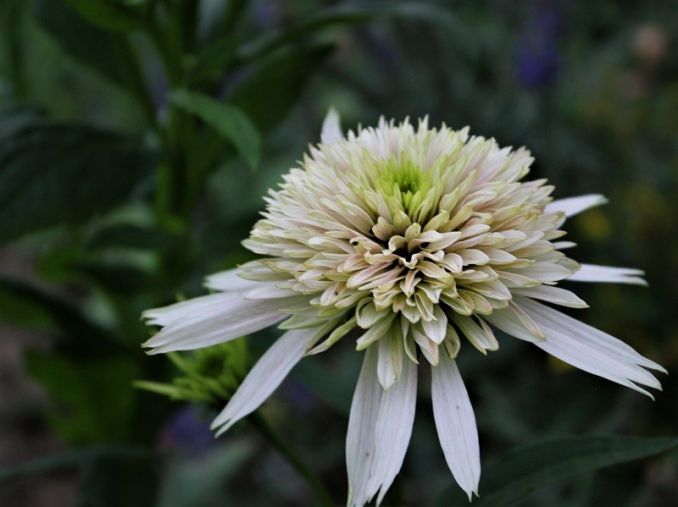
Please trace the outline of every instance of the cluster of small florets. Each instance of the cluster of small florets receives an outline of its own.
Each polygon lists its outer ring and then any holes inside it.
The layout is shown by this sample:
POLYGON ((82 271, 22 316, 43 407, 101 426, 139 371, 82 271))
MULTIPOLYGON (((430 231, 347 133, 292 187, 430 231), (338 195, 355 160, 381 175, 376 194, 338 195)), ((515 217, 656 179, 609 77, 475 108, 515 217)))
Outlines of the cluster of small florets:
MULTIPOLYGON (((519 182, 528 173, 532 158, 526 149, 499 148, 493 139, 468 136, 468 130, 430 129, 424 120, 416 129, 407 122, 397 126, 383 123, 378 127, 349 132, 345 139, 311 148, 303 163, 284 177, 284 183, 267 197, 267 209, 243 245, 266 258, 242 266, 240 275, 251 280, 274 282, 282 297, 297 295, 310 297, 310 307, 302 305, 282 327, 291 328, 326 322, 333 331, 314 351, 324 350, 357 327, 364 331, 357 338, 358 350, 384 338, 416 362, 416 344, 429 362, 437 364, 440 344, 453 357, 458 353, 460 333, 482 352, 499 347, 488 323, 496 309, 512 309, 516 320, 530 324, 510 301, 516 295, 558 298, 558 289, 549 286, 571 275, 579 266, 558 250, 566 244, 552 241, 562 236, 563 213, 545 211, 553 188, 542 180, 519 182)), ((575 297, 569 304, 586 306, 575 297)))

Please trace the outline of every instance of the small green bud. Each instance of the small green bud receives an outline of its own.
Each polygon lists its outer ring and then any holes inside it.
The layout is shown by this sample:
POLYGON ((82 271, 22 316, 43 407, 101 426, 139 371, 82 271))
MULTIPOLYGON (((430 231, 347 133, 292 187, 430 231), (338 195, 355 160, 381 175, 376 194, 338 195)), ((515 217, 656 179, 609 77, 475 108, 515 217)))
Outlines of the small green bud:
POLYGON ((248 358, 246 340, 234 340, 211 347, 188 352, 176 352, 168 354, 169 358, 181 373, 168 383, 140 380, 134 383, 135 387, 163 395, 178 401, 201 402, 210 404, 215 403, 222 403, 230 398, 245 375, 248 365, 248 358))

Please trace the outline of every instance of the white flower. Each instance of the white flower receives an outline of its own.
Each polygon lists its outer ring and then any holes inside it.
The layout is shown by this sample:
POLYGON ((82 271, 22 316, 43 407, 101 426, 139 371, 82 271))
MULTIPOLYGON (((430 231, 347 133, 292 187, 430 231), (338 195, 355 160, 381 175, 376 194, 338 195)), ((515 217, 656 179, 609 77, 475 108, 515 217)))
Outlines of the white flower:
POLYGON ((480 474, 479 444, 473 409, 455 361, 463 338, 484 354, 500 347, 492 328, 531 343, 571 365, 649 395, 643 387, 660 389, 660 384, 647 369, 666 371, 617 339, 572 318, 539 301, 574 308, 588 306, 577 295, 556 285, 561 280, 644 284, 639 270, 578 264, 562 252, 574 243, 560 240, 566 218, 606 202, 602 196, 590 195, 553 201, 546 180, 522 181, 533 159, 526 149, 500 148, 494 140, 469 135, 467 130, 431 129, 425 119, 415 128, 407 121, 397 125, 382 120, 379 126, 342 134, 337 114, 332 111, 324 122, 320 145, 311 148, 301 164, 286 175, 280 188, 266 196, 267 208, 243 245, 264 257, 232 270, 207 277, 206 286, 216 293, 144 313, 147 322, 164 328, 145 344, 154 353, 201 348, 228 341, 277 323, 286 331, 261 358, 213 424, 219 435, 260 406, 302 357, 327 350, 342 338, 353 340, 365 356, 351 408, 346 447, 350 505, 361 506, 376 496, 379 504, 401 467, 412 430, 416 402, 417 367, 422 360, 431 364, 433 413, 442 449, 452 474, 470 498, 477 491, 480 474))

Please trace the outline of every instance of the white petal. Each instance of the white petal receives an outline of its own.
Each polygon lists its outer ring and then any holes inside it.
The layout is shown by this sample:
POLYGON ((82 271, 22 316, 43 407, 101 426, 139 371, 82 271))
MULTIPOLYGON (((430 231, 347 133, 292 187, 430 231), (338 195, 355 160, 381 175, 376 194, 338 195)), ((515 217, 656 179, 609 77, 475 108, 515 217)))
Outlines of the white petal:
POLYGON ((389 313, 392 313, 390 309, 386 310, 377 310, 373 301, 369 298, 365 298, 357 305, 355 313, 358 326, 364 329, 370 329, 376 322, 380 320, 389 313))
POLYGON ((643 356, 630 346, 618 339, 604 332, 568 316, 556 310, 536 302, 520 297, 515 299, 524 310, 526 306, 533 312, 537 311, 552 321, 565 326, 570 326, 573 333, 575 332, 587 334, 584 341, 590 342, 622 356, 638 365, 666 373, 668 372, 660 365, 643 356))
POLYGON ((542 261, 538 261, 523 268, 506 269, 509 271, 546 283, 558 281, 572 276, 572 271, 557 263, 542 261))
POLYGON ((324 341, 307 351, 307 355, 312 355, 324 352, 355 328, 356 324, 356 319, 353 317, 344 323, 336 327, 324 341))
POLYGON ((533 342, 541 341, 545 339, 544 334, 536 324, 525 312, 512 302, 511 302, 507 308, 495 310, 491 314, 483 316, 482 318, 499 329, 512 336, 526 341, 533 342))
POLYGON ((517 297, 516 302, 539 326, 546 336, 546 340, 535 344, 552 355, 576 367, 631 388, 651 397, 649 393, 635 384, 661 389, 658 380, 643 368, 649 368, 666 372, 661 366, 642 356, 627 344, 603 332, 528 298, 517 297))
POLYGON ((324 144, 330 144, 340 140, 343 138, 343 134, 341 130, 339 113, 333 108, 330 108, 323 122, 321 132, 321 142, 324 144))
POLYGON ((253 300, 264 299, 287 298, 298 295, 298 292, 287 288, 280 288, 275 285, 275 283, 265 282, 252 282, 256 284, 253 288, 244 292, 244 298, 253 300))
POLYGON ((641 270, 630 268, 613 267, 589 264, 581 264, 580 269, 566 279, 569 281, 592 282, 606 282, 631 284, 647 286, 647 282, 641 276, 645 273, 641 270))
POLYGON ((378 375, 379 381, 384 390, 388 390, 394 383, 398 382, 402 372, 403 364, 403 358, 402 335, 399 325, 394 324, 389 331, 389 333, 378 341, 378 375))
POLYGON ((419 347, 422 353, 428 362, 433 365, 437 365, 439 360, 439 345, 428 338, 422 330, 421 325, 416 325, 411 328, 412 336, 415 342, 419 347))
POLYGON ((330 321, 327 317, 319 317, 316 309, 312 308, 307 308, 307 309, 293 313, 291 317, 278 326, 281 329, 287 330, 303 328, 318 327, 330 321))
POLYGON ((552 243, 553 247, 557 250, 562 250, 572 248, 577 246, 578 245, 574 242, 570 241, 557 241, 559 242, 554 242, 552 243))
POLYGON ((346 443, 346 459, 349 489, 347 506, 352 507, 361 507, 368 502, 371 496, 368 490, 369 479, 373 465, 376 434, 376 426, 381 398, 383 391, 378 381, 377 374, 377 352, 376 347, 369 347, 365 352, 363 363, 351 404, 346 443))
POLYGON ((246 290, 257 286, 259 282, 252 281, 244 279, 239 276, 239 270, 234 268, 229 270, 220 272, 207 276, 203 285, 209 289, 227 292, 228 291, 246 290))
POLYGON ((385 312, 385 315, 375 323, 356 340, 356 350, 364 350, 370 345, 384 336, 389 331, 391 324, 395 318, 395 314, 392 312, 385 312))
POLYGON ((512 293, 546 301, 563 306, 574 308, 586 308, 589 306, 574 293, 565 289, 551 286, 542 285, 534 287, 513 289, 512 293))
POLYGON ((410 439, 415 415, 417 388, 417 365, 410 360, 404 362, 401 378, 388 390, 384 392, 381 397, 375 432, 375 450, 370 482, 368 486, 370 497, 378 491, 377 506, 381 503, 387 491, 401 468, 410 439))
POLYGON ((437 305, 433 309, 433 313, 435 320, 427 321, 422 321, 422 325, 424 332, 428 338, 437 344, 441 344, 446 335, 447 325, 447 317, 443 310, 437 305))
MULTIPOLYGON (((206 296, 167 307, 172 313, 165 314, 162 318, 168 325, 142 345, 153 349, 148 354, 163 353, 178 350, 191 350, 221 343, 259 330, 274 324, 286 316, 281 310, 288 300, 282 299, 249 301, 244 299, 240 293, 227 293, 206 296)), ((155 320, 160 320, 156 313, 155 320)))
POLYGON ((306 349, 315 337, 315 329, 306 329, 288 331, 279 338, 262 356, 249 373, 220 414, 216 417, 211 426, 212 429, 217 429, 217 436, 229 429, 233 424, 258 408, 275 390, 285 378, 290 371, 304 355, 306 349))
POLYGON ((475 418, 469 398, 455 361, 445 354, 441 354, 439 366, 432 368, 432 398, 434 417, 438 435, 448 466, 460 487, 465 491, 471 500, 472 494, 477 492, 480 475, 480 457, 478 436, 475 418))
POLYGON ((165 307, 150 309, 143 312, 142 317, 148 325, 154 325, 162 327, 184 323, 191 321, 196 322, 217 316, 223 312, 224 308, 228 308, 232 304, 243 300, 242 295, 238 292, 202 296, 172 304, 165 307))
POLYGON ((486 350, 494 351, 498 349, 499 345, 494 335, 489 327, 482 320, 480 325, 470 317, 455 315, 454 321, 462 332, 472 345, 478 349, 481 353, 486 354, 486 350))
POLYGON ((558 212, 564 212, 567 217, 578 214, 593 207, 608 203, 607 199, 602 195, 598 194, 589 194, 580 196, 556 200, 552 202, 545 207, 545 212, 549 213, 558 212))

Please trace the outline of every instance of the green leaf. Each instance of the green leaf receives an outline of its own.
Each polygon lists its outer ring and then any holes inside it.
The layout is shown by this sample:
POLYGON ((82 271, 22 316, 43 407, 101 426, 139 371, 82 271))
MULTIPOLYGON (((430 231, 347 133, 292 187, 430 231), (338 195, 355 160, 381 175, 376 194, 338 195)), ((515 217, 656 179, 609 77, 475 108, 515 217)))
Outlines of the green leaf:
POLYGON ((64 0, 37 0, 35 16, 42 27, 68 55, 80 64, 91 69, 102 77, 125 89, 138 85, 131 82, 136 79, 136 72, 131 66, 131 57, 130 50, 125 41, 117 35, 106 31, 93 25, 84 19, 64 0))
POLYGON ((148 250, 161 250, 166 249, 177 240, 167 232, 152 227, 129 224, 114 224, 100 229, 91 237, 87 240, 87 248, 91 250, 104 250, 110 248, 126 248, 148 250))
POLYGON ((322 13, 310 16, 289 28, 272 31, 243 45, 237 52, 237 58, 242 60, 249 61, 262 57, 277 49, 289 44, 295 43, 305 36, 312 35, 324 29, 338 25, 350 25, 365 22, 379 15, 380 11, 376 9, 353 9, 339 8, 337 9, 328 9, 322 13))
POLYGON ((113 1, 103 0, 67 0, 68 4, 79 13, 78 14, 91 23, 107 30, 127 32, 143 28, 144 24, 144 20, 133 11, 121 4, 113 1))
POLYGON ((0 469, 0 484, 25 477, 85 466, 97 461, 112 459, 129 461, 134 460, 146 460, 153 456, 148 449, 133 446, 111 445, 102 445, 73 451, 54 454, 0 469))
POLYGON ((1 469, 0 474, 0 483, 5 483, 20 478, 33 475, 83 466, 102 459, 121 459, 126 460, 147 459, 153 455, 150 451, 140 447, 113 445, 104 445, 42 457, 28 462, 1 469))
MULTIPOLYGON (((473 502, 473 507, 506 507, 524 498, 534 491, 542 487, 593 472, 599 469, 647 457, 673 449, 678 445, 678 438, 646 438, 603 436, 578 436, 553 439, 516 448, 483 470, 480 483, 479 498, 473 502)), ((468 501, 456 485, 443 494, 437 504, 441 506, 468 506, 468 501)))
POLYGON ((141 269, 137 266, 121 263, 117 263, 95 260, 83 260, 70 266, 74 273, 84 277, 91 284, 95 284, 105 289, 107 292, 128 295, 140 293, 146 293, 150 287, 155 287, 158 283, 157 278, 145 270, 141 269))
POLYGON ((112 344, 108 331, 88 319, 75 307, 58 296, 50 294, 22 281, 0 277, 0 319, 6 322, 23 327, 62 331, 66 342, 58 345, 68 350, 69 346, 85 354, 91 352, 95 355, 114 352, 118 348, 112 344), (86 337, 88 342, 77 341, 78 337, 86 337))
POLYGON ((25 106, 11 105, 0 106, 0 141, 6 137, 30 127, 44 123, 44 117, 37 109, 25 106))
POLYGON ((236 38, 230 37, 226 37, 217 40, 200 50, 198 54, 188 60, 187 65, 187 81, 191 87, 197 87, 202 84, 214 81, 225 75, 229 64, 233 59, 238 42, 236 38))
POLYGON ((252 61, 260 58, 282 47, 297 43, 304 38, 312 36, 324 30, 337 26, 350 26, 372 21, 393 19, 409 21, 414 20, 436 25, 451 35, 455 42, 462 43, 469 38, 473 39, 473 35, 464 23, 460 22, 449 10, 435 4, 396 2, 390 0, 386 2, 378 2, 377 5, 362 7, 341 6, 334 8, 329 8, 319 13, 311 15, 287 28, 271 31, 242 45, 238 50, 234 58, 239 61, 252 61))
POLYGON ((230 95, 230 102, 245 112, 264 133, 271 130, 283 120, 291 108, 297 101, 310 79, 326 60, 334 49, 334 44, 322 44, 275 55, 257 64, 253 71, 233 88, 230 95))
POLYGON ((250 119, 237 107, 222 103, 206 95, 185 90, 176 90, 170 94, 170 99, 173 104, 195 115, 212 127, 225 139, 232 143, 238 151, 247 161, 253 169, 257 166, 260 158, 261 140, 258 131, 250 119))
POLYGON ((138 368, 131 358, 123 357, 109 357, 97 360, 81 361, 46 353, 28 352, 25 358, 26 369, 29 375, 40 383, 58 404, 48 414, 49 421, 57 433, 67 441, 78 444, 104 442, 121 442, 127 439, 131 430, 134 402, 137 392, 130 387, 134 379, 138 377, 138 368))
POLYGON ((0 200, 3 204, 3 212, 0 218, 0 244, 30 232, 56 225, 85 223, 98 214, 109 210, 126 201, 140 182, 149 176, 154 166, 154 156, 136 141, 111 132, 78 125, 43 124, 25 128, 0 140, 0 200))
POLYGON ((252 446, 244 442, 235 442, 214 451, 200 459, 178 464, 167 476, 162 487, 158 507, 175 507, 217 505, 226 505, 223 501, 223 487, 225 480, 239 468, 252 454, 252 446))
POLYGON ((54 319, 50 312, 46 310, 40 302, 37 302, 31 297, 33 294, 28 295, 16 292, 12 286, 15 285, 22 289, 27 286, 32 293, 33 289, 19 281, 13 282, 10 280, 0 279, 0 321, 11 325, 41 330, 53 330, 56 326, 54 319))
POLYGON ((80 494, 82 501, 80 505, 95 505, 99 507, 117 507, 123 505, 127 507, 145 507, 153 504, 155 493, 155 479, 158 456, 148 449, 142 447, 122 445, 99 445, 91 447, 49 455, 0 469, 0 484, 37 475, 50 474, 76 469, 80 471, 83 484, 80 494))

